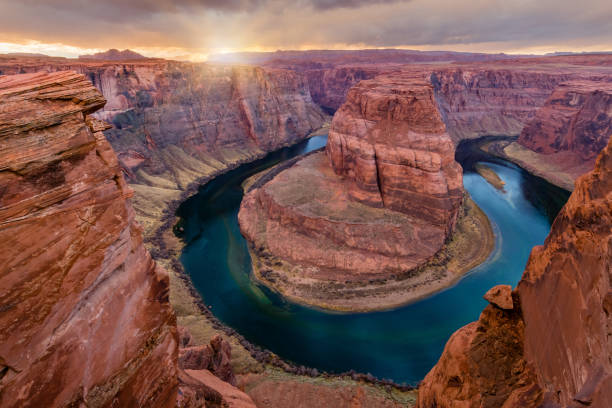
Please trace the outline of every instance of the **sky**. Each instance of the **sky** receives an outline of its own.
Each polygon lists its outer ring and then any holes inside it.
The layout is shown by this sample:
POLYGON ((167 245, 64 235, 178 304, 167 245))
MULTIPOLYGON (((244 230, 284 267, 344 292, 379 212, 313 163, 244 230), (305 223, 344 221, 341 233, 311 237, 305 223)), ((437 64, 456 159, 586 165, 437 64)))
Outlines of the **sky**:
POLYGON ((605 0, 358 0, 112 0, 0 0, 0 52, 32 52, 69 57, 115 48, 135 50, 147 56, 203 61, 211 54, 239 51, 259 51, 321 49, 403 48, 423 50, 445 50, 479 52, 542 53, 561 51, 612 51, 612 1, 605 0))

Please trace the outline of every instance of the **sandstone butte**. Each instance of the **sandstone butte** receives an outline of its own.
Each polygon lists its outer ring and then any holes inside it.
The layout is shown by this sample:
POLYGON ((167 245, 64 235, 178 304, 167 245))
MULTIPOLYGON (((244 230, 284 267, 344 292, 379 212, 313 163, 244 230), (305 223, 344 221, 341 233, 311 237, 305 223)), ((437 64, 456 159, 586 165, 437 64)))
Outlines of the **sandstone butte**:
POLYGON ((334 115, 325 153, 316 153, 296 162, 288 168, 282 165, 264 176, 252 186, 242 201, 239 217, 241 231, 250 243, 256 259, 256 275, 263 281, 291 298, 308 304, 345 310, 377 308, 404 303, 431 291, 430 286, 441 287, 454 279, 414 271, 431 259, 442 248, 454 229, 463 198, 462 169, 454 159, 454 147, 435 103, 433 86, 420 75, 394 75, 361 82, 350 90, 344 105, 334 115), (355 295, 360 286, 367 285, 373 280, 385 280, 408 274, 399 287, 397 282, 372 288, 378 300, 355 295), (415 287, 406 292, 406 282, 415 287))
MULTIPOLYGON (((81 75, 69 71, 50 74, 42 73, 0 77, 0 277, 0 373, 0 407, 107 406, 136 406, 171 407, 176 406, 180 380, 182 406, 202 406, 208 396, 220 406, 237 397, 241 403, 230 406, 255 407, 249 397, 207 370, 223 366, 223 357, 212 357, 218 364, 184 372, 178 369, 178 344, 176 320, 169 302, 168 274, 153 262, 143 243, 141 227, 134 221, 134 212, 129 201, 132 191, 125 182, 116 156, 102 132, 109 126, 90 115, 104 105, 106 99, 81 75)), ((226 365, 219 373, 230 379, 226 365)), ((213 350, 225 347, 217 341, 213 350)))
POLYGON ((419 408, 486 407, 608 407, 612 406, 612 345, 610 338, 612 319, 612 144, 611 139, 597 159, 594 170, 578 179, 575 190, 553 224, 551 231, 544 244, 533 249, 524 273, 516 289, 511 293, 512 307, 508 308, 507 296, 508 288, 495 288, 487 294, 491 304, 484 309, 479 319, 455 332, 449 340, 439 361, 422 382, 419 389, 419 408))

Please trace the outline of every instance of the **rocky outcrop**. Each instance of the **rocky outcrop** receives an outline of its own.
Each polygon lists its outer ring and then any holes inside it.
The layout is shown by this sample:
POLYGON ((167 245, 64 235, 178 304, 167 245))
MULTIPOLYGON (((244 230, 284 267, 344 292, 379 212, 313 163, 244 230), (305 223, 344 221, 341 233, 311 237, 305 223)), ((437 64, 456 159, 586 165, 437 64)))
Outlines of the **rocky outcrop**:
POLYGON ((553 224, 544 246, 534 248, 523 276, 517 287, 526 327, 525 336, 525 358, 533 364, 538 376, 538 381, 550 399, 562 405, 583 404, 599 407, 612 406, 612 343, 610 335, 612 330, 612 138, 596 161, 594 171, 578 179, 575 190, 553 224))
POLYGON ((486 407, 565 406, 574 407, 583 406, 604 407, 612 405, 612 343, 610 339, 612 324, 611 302, 612 258, 612 139, 598 157, 594 171, 580 178, 570 199, 555 220, 545 244, 533 250, 522 278, 513 294, 513 308, 509 309, 488 305, 478 321, 462 328, 451 337, 438 363, 425 378, 419 389, 419 408, 479 406, 486 407))
POLYGON ((251 161, 281 147, 296 143, 323 124, 327 117, 311 99, 305 79, 298 73, 281 69, 246 66, 228 66, 190 63, 151 59, 131 62, 76 62, 64 59, 24 58, 0 59, 0 72, 5 74, 44 71, 74 70, 87 76, 102 93, 109 103, 94 116, 114 124, 105 134, 117 154, 125 176, 135 192, 134 202, 138 219, 144 227, 147 235, 151 235, 162 216, 161 212, 171 201, 179 199, 182 191, 197 180, 207 179, 241 163, 251 161))
POLYGON ((189 342, 183 345, 179 352, 179 367, 186 370, 208 370, 223 381, 227 382, 233 385, 237 383, 230 364, 231 358, 231 345, 218 334, 211 339, 209 344, 201 346, 193 346, 189 342))
POLYGON ((199 408, 203 407, 218 408, 257 408, 251 397, 239 389, 228 383, 221 380, 208 370, 188 370, 180 371, 179 378, 180 382, 179 397, 177 401, 177 406, 183 408, 199 408))
POLYGON ((334 170, 350 186, 349 193, 352 198, 371 206, 387 208, 414 216, 431 224, 445 228, 445 235, 451 234, 462 198, 462 169, 454 159, 454 147, 436 105, 432 86, 418 75, 395 75, 362 82, 350 90, 346 102, 334 117, 328 139, 327 152, 334 170))
MULTIPOLYGON (((241 231, 251 244, 255 274, 260 280, 294 300, 327 308, 345 310, 373 310, 396 306, 426 295, 450 284, 465 271, 431 268, 426 264, 438 255, 448 260, 441 250, 450 239, 462 207, 463 195, 461 166, 454 161, 454 147, 437 109, 432 86, 420 75, 396 74, 361 82, 350 91, 347 101, 335 114, 330 131, 326 150, 277 167, 252 184, 242 202, 239 217, 241 231)), ((484 242, 491 226, 486 222, 474 221, 476 238, 484 242)), ((475 254, 466 244, 462 249, 482 261, 489 253, 475 254)), ((435 265, 445 265, 446 261, 438 259, 435 265)), ((480 210, 475 209, 468 213, 473 216, 480 210)), ((465 263, 456 259, 458 265, 465 263)))
POLYGON ((541 400, 541 391, 535 383, 535 375, 523 358, 523 347, 525 326, 520 314, 520 307, 517 303, 510 309, 502 309, 490 303, 483 311, 478 321, 465 326, 453 334, 447 343, 439 361, 427 375, 419 387, 418 400, 418 408, 445 408, 480 407, 485 408, 536 407, 541 400))
POLYGON ((493 305, 499 308, 506 310, 512 310, 513 308, 512 289, 510 285, 497 285, 489 290, 484 296, 484 299, 493 305))
POLYGON ((612 132, 612 82, 598 81, 574 81, 559 85, 541 108, 536 113, 535 118, 526 125, 518 139, 518 143, 536 152, 548 155, 564 151, 571 152, 577 156, 580 161, 593 161, 601 150, 605 147, 612 132))
POLYGON ((72 72, 15 75, 0 77, 0 291, 0 362, 1 382, 0 405, 4 407, 101 406, 174 406, 177 387, 177 340, 175 319, 168 300, 168 275, 153 262, 143 245, 141 229, 135 222, 133 210, 129 202, 132 192, 125 182, 116 156, 102 133, 109 126, 89 116, 105 104, 104 97, 83 77, 72 72))

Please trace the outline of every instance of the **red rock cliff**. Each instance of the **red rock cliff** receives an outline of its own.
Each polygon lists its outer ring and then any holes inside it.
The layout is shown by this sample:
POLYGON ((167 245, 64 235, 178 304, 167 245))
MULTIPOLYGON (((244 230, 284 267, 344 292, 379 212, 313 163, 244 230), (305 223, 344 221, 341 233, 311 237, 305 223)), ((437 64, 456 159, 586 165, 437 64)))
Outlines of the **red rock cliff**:
POLYGON ((128 199, 132 193, 123 178, 117 158, 101 131, 108 126, 89 116, 105 104, 104 97, 83 77, 72 72, 0 76, 0 254, 0 358, 1 382, 0 405, 4 407, 101 406, 174 406, 177 386, 177 340, 175 319, 168 300, 168 276, 153 261, 143 246, 141 228, 134 221, 134 213, 128 199))
POLYGON ((518 135, 528 121, 534 117, 536 111, 546 100, 560 82, 572 76, 566 71, 562 72, 548 69, 535 69, 518 66, 505 68, 493 65, 489 66, 477 65, 472 66, 452 67, 432 71, 431 80, 436 90, 436 96, 445 122, 454 141, 457 142, 462 139, 494 135, 518 135))
POLYGON ((542 108, 538 110, 533 120, 528 123, 521 133, 518 142, 522 145, 536 152, 547 154, 569 151, 575 154, 583 161, 592 161, 606 144, 612 132, 612 83, 600 81, 574 81, 561 84, 547 100, 542 108))
POLYGON ((355 185, 349 191, 353 198, 369 205, 383 207, 410 214, 439 226, 445 226, 448 233, 452 230, 462 198, 462 169, 454 159, 454 146, 447 132, 435 102, 433 87, 421 76, 406 75, 380 76, 373 81, 363 81, 351 89, 345 103, 334 117, 328 139, 327 152, 335 172, 343 177, 346 182, 355 185))
POLYGON ((612 320, 612 139, 597 159, 594 171, 580 178, 571 197, 554 222, 545 244, 533 250, 523 276, 511 298, 509 291, 504 297, 512 299, 512 306, 489 297, 490 302, 478 321, 462 328, 451 337, 438 363, 425 378, 419 389, 419 407, 483 407, 570 406, 612 407, 612 344, 610 338, 612 320))

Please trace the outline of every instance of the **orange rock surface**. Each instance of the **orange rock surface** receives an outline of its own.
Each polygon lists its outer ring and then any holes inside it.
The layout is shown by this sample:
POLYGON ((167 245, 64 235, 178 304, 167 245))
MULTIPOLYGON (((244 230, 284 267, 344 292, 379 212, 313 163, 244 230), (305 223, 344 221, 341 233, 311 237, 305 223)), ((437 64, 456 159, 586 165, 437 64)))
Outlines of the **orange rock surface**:
POLYGON ((168 299, 168 276, 153 261, 143 245, 140 227, 134 221, 134 213, 128 199, 132 193, 124 180, 115 154, 101 132, 108 126, 88 116, 105 105, 104 97, 82 76, 71 72, 14 75, 0 77, 0 303, 0 362, 3 374, 0 405, 4 407, 47 407, 85 404, 89 406, 174 406, 177 386, 177 340, 175 320, 168 299))
POLYGON ((612 246, 612 138, 598 157, 594 171, 579 178, 570 199, 555 220, 544 245, 534 248, 522 278, 513 294, 513 309, 506 310, 490 305, 483 311, 479 320, 457 331, 448 342, 438 364, 428 374, 419 388, 419 407, 489 407, 562 406, 582 406, 605 407, 612 406, 612 345, 609 332, 612 325, 612 258, 609 253, 612 246))

